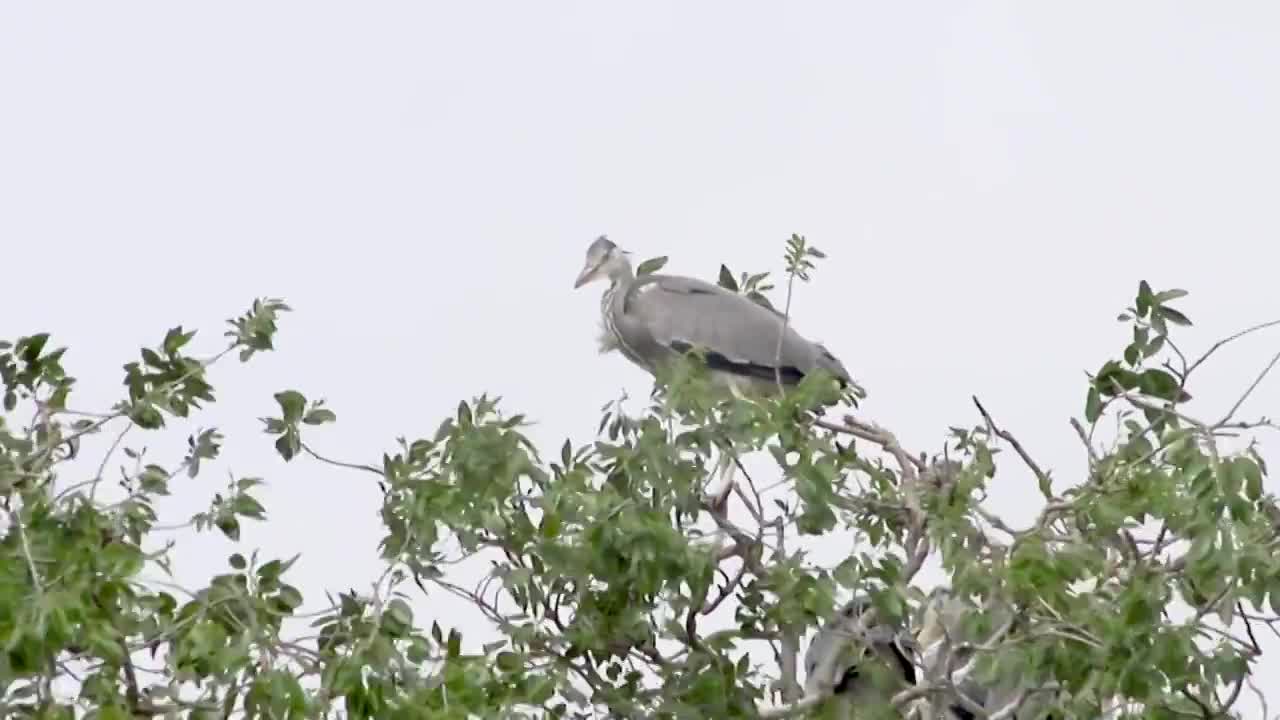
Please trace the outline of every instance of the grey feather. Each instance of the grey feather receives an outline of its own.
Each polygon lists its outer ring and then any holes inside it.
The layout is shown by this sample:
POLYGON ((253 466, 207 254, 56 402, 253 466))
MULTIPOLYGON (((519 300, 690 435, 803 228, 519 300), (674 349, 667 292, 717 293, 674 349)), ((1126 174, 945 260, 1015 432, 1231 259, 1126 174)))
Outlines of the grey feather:
MULTIPOLYGON (((916 636, 924 661, 923 680, 928 681, 941 681, 945 667, 962 668, 973 656, 973 649, 959 649, 965 645, 981 645, 989 642, 994 629, 1008 626, 1012 637, 1019 633, 1013 607, 1000 603, 994 603, 988 617, 986 633, 978 633, 972 621, 979 608, 971 599, 957 596, 944 586, 933 590, 921 610, 920 628, 916 636), (951 644, 942 642, 945 636, 951 638, 951 644)), ((992 686, 982 685, 971 676, 957 683, 957 690, 988 712, 995 712, 1022 698, 1023 702, 1010 720, 1023 720, 1045 718, 1052 695, 1044 692, 1032 697, 1022 697, 1023 686, 1016 680, 1001 681, 992 686)), ((949 717, 958 720, 972 720, 975 716, 956 698, 949 698, 945 701, 949 717)))
POLYGON ((693 278, 662 274, 635 276, 624 253, 603 235, 588 247, 587 260, 578 285, 607 274, 610 284, 602 299, 601 353, 617 349, 635 363, 654 373, 663 364, 691 350, 701 350, 712 372, 736 386, 772 393, 779 378, 784 386, 794 385, 819 368, 832 374, 843 386, 852 383, 849 371, 824 345, 804 338, 781 313, 717 285, 693 278))
POLYGON ((913 659, 914 643, 902 627, 881 620, 867 627, 861 617, 871 605, 868 596, 858 596, 845 605, 838 614, 820 628, 806 651, 805 660, 807 690, 812 691, 828 682, 833 686, 839 713, 847 717, 853 708, 858 708, 858 717, 878 717, 891 710, 888 704, 894 694, 917 683, 913 659), (821 674, 825 659, 838 652, 829 677, 821 674), (848 639, 843 650, 838 644, 841 639, 848 639))
POLYGON ((784 316, 745 297, 704 281, 676 276, 650 275, 633 283, 620 310, 661 344, 680 353, 692 347, 704 348, 734 365, 743 366, 741 372, 772 381, 775 368, 780 368, 785 378, 793 383, 818 368, 825 369, 844 382, 850 380, 849 373, 840 362, 820 345, 803 338, 789 322, 784 329, 784 316), (782 337, 781 348, 777 345, 780 333, 782 337))

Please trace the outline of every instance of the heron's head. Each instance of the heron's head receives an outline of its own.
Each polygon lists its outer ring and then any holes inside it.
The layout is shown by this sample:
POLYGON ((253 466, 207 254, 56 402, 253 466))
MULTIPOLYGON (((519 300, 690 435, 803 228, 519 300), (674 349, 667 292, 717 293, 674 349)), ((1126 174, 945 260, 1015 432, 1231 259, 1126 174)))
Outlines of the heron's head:
POLYGON ((615 280, 631 271, 630 262, 627 257, 627 253, 618 247, 603 234, 592 242, 587 250, 584 265, 574 284, 575 289, 605 277, 615 280))

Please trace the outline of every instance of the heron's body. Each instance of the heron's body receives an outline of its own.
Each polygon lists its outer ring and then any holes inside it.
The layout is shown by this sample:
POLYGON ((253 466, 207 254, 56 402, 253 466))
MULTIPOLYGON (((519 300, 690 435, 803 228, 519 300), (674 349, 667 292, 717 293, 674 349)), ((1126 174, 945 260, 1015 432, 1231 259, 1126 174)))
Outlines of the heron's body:
MULTIPOLYGON (((946 668, 961 668, 971 660, 974 654, 973 647, 989 643, 994 628, 1007 627, 1010 636, 1017 636, 1014 608, 1001 604, 995 605, 990 611, 990 629, 984 635, 967 628, 967 619, 979 609, 972 600, 953 594, 949 588, 939 586, 931 592, 922 608, 916 640, 921 652, 924 681, 937 681, 942 677, 946 668)), ((1003 680, 989 686, 978 682, 970 676, 955 683, 955 687, 971 701, 990 713, 1003 712, 1010 703, 1021 703, 1015 712, 1009 714, 1010 720, 1053 719, 1057 716, 1046 711, 1053 693, 1027 694, 1021 678, 1003 680)), ((946 704, 951 720, 974 720, 975 714, 956 698, 938 697, 946 704)))
MULTIPOLYGON (((914 712, 893 711, 886 706, 895 694, 920 683, 941 683, 938 671, 954 662, 954 667, 961 667, 971 658, 972 650, 958 658, 949 658, 943 650, 942 638, 949 633, 954 643, 961 641, 965 615, 976 609, 942 591, 934 591, 924 608, 920 627, 914 637, 901 626, 883 620, 867 627, 861 617, 871 605, 868 596, 858 596, 845 605, 840 612, 818 630, 805 655, 807 690, 813 693, 829 682, 836 703, 838 717, 944 717, 950 720, 973 720, 977 716, 956 698, 929 695, 909 704, 916 706, 914 712), (942 715, 934 715, 929 707, 932 700, 941 700, 945 708, 942 715), (919 657, 921 665, 919 674, 913 657, 919 657)), ((1017 685, 1001 685, 993 690, 969 678, 957 681, 958 689, 972 702, 993 713, 1020 698, 1017 685)), ((1043 708, 1028 700, 1010 720, 1026 717, 1043 718, 1043 708)), ((975 638, 966 641, 981 644, 986 638, 975 638)))
POLYGON ((794 386, 814 370, 823 369, 845 386, 852 380, 843 364, 820 344, 803 338, 782 314, 720 286, 693 278, 661 274, 636 276, 624 254, 602 235, 588 250, 587 263, 576 285, 607 276, 611 284, 602 297, 602 352, 620 351, 628 360, 656 375, 663 364, 694 349, 703 352, 708 369, 716 379, 738 393, 773 393, 781 386, 794 386))
MULTIPOLYGON (((668 363, 693 351, 703 358, 713 380, 737 396, 774 394, 781 388, 794 386, 815 370, 827 370, 844 388, 853 382, 842 363, 820 344, 809 341, 796 332, 783 315, 744 296, 694 278, 660 274, 635 275, 625 252, 602 235, 588 247, 585 263, 573 287, 608 278, 609 284, 601 299, 601 352, 616 351, 657 378, 668 363)), ((732 488, 735 460, 733 452, 723 451, 718 464, 721 487, 710 494, 714 507, 722 504, 732 488)))
POLYGON ((813 692, 826 683, 830 683, 837 706, 837 716, 843 718, 855 717, 902 717, 901 713, 891 708, 890 701, 895 694, 916 684, 915 664, 911 658, 913 641, 901 627, 885 622, 878 622, 867 628, 862 621, 862 616, 870 606, 869 597, 859 596, 847 603, 838 614, 820 628, 805 653, 805 663, 807 690, 813 692))

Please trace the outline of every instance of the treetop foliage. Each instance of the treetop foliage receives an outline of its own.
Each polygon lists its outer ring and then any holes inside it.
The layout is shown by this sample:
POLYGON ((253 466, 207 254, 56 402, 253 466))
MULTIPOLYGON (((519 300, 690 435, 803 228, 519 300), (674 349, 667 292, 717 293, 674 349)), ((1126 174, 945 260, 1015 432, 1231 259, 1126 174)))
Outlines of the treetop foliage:
MULTIPOLYGON (((990 718, 1228 718, 1247 693, 1267 634, 1280 636, 1280 512, 1255 434, 1278 430, 1269 418, 1243 418, 1240 411, 1280 358, 1272 357, 1218 418, 1197 418, 1186 410, 1198 371, 1224 345, 1280 323, 1272 321, 1232 334, 1198 354, 1180 344, 1185 290, 1156 290, 1145 281, 1118 320, 1131 328, 1131 340, 1087 376, 1072 425, 1089 463, 1085 478, 1059 478, 974 397, 975 421, 947 427, 933 453, 903 447, 892 432, 855 411, 863 389, 840 390, 818 373, 782 397, 743 399, 720 394, 693 358, 662 374, 640 412, 628 413, 621 400, 603 405, 590 442, 538 448, 524 433, 529 419, 488 394, 461 400, 430 437, 396 439, 381 457, 360 462, 333 459, 307 442, 310 429, 339 419, 311 389, 281 388, 261 426, 283 461, 323 463, 380 484, 383 570, 366 591, 342 591, 303 617, 304 591, 289 581, 294 558, 264 558, 239 542, 242 523, 267 521, 258 477, 232 477, 213 494, 206 509, 176 524, 223 535, 236 546, 225 568, 194 589, 143 579, 145 568, 170 572, 172 548, 158 534, 176 526, 154 509, 180 476, 196 479, 223 455, 226 438, 215 428, 197 430, 176 463, 151 460, 145 445, 215 401, 214 368, 230 354, 245 363, 274 348, 288 304, 266 297, 227 322, 225 342, 202 355, 198 332, 175 326, 125 366, 122 398, 106 410, 76 407, 76 380, 63 369, 69 352, 44 331, 0 342, 4 416, 0 417, 0 716, 18 718, 595 718, 740 718, 827 717, 842 710, 830 681, 805 676, 799 660, 806 639, 854 593, 870 598, 873 616, 912 628, 920 682, 857 711, 857 717, 919 714, 955 703, 990 718), (999 468, 1018 463, 1034 475, 1043 502, 1030 526, 1015 528, 990 509, 985 496, 999 468), (482 645, 430 608, 444 594, 465 600, 489 623, 498 640, 482 645), (918 633, 939 595, 917 579, 926 562, 937 563, 947 577, 947 631, 924 639, 918 633), (825 567, 800 546, 822 537, 857 550, 825 567), (728 452, 739 470, 731 483, 715 488, 715 458, 728 452), (983 707, 964 689, 974 682, 1002 693, 1002 705, 983 707), (484 581, 463 587, 455 571, 461 562, 484 563, 484 581)), ((786 243, 784 316, 798 281, 809 282, 824 254, 798 235, 786 243)), ((772 308, 770 273, 736 273, 721 265, 718 284, 772 308)), ((640 272, 657 272, 665 257, 640 264, 640 272)))

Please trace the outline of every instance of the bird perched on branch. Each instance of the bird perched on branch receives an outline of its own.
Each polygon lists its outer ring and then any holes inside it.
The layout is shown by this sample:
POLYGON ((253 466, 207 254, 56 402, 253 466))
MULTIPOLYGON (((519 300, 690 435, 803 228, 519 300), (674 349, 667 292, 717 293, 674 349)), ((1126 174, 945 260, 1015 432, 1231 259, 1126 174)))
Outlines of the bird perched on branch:
MULTIPOLYGON (((602 332, 600 340, 601 352, 620 351, 628 360, 657 377, 666 364, 695 350, 700 353, 713 382, 737 396, 776 394, 780 388, 794 387, 819 368, 831 374, 843 389, 853 384, 848 370, 825 346, 802 337, 782 313, 720 286, 694 278, 656 273, 637 276, 626 253, 603 234, 589 245, 583 266, 574 284, 574 289, 605 278, 609 283, 601 298, 602 332)), ((731 489, 736 458, 728 451, 722 452, 717 471, 722 484, 711 493, 713 506, 721 506, 731 489)))
MULTIPOLYGON (((868 624, 863 617, 872 604, 868 595, 856 596, 817 631, 805 655, 806 694, 817 694, 825 686, 831 690, 838 718, 945 718, 949 720, 974 720, 979 716, 951 693, 931 693, 907 704, 914 709, 889 710, 888 704, 895 694, 922 683, 945 687, 940 675, 949 667, 963 667, 974 655, 970 645, 991 641, 991 637, 972 638, 964 631, 967 616, 978 610, 972 603, 953 596, 946 589, 934 589, 921 610, 920 626, 914 636, 903 626, 880 619, 868 624), (942 715, 935 715, 931 705, 939 703, 942 715), (952 646, 959 646, 957 657, 950 656, 952 646), (950 643, 943 642, 944 636, 950 636, 950 643)), ((1041 719, 1056 720, 1056 714, 1046 713, 1049 697, 1030 697, 1016 681, 1004 682, 990 688, 969 677, 955 680, 954 689, 988 713, 1004 712, 1011 704, 1018 704, 1017 712, 1002 716, 1014 720, 1041 719)), ((1002 626, 1014 617, 1003 607, 994 619, 1002 626)))
MULTIPOLYGON (((944 676, 947 668, 961 669, 974 658, 973 647, 988 645, 1006 638, 1016 638, 1021 624, 1012 607, 995 601, 987 611, 991 628, 986 634, 974 633, 970 620, 980 609, 972 600, 953 594, 949 588, 937 587, 932 590, 920 610, 919 628, 916 634, 916 642, 922 661, 922 682, 934 682, 944 676)), ((1002 716, 1014 720, 1057 720, 1057 715, 1046 711, 1053 693, 1036 693, 1033 697, 1018 679, 1002 681, 990 686, 978 682, 970 675, 954 682, 955 690, 989 713, 1003 712, 1013 704, 1018 710, 1002 716)), ((932 698, 944 702, 949 713, 946 717, 955 720, 974 720, 977 716, 952 694, 932 698)))
POLYGON ((844 388, 853 381, 843 364, 821 344, 802 337, 781 314, 729 289, 694 278, 655 273, 637 277, 627 254, 605 236, 598 237, 587 249, 584 265, 574 284, 575 289, 604 278, 610 282, 601 299, 602 329, 601 352, 619 351, 631 362, 655 375, 662 364, 695 348, 705 351, 705 362, 713 378, 737 394, 776 393, 779 384, 791 388, 817 369, 827 370, 844 388))
POLYGON ((870 597, 863 595, 852 599, 830 620, 819 629, 805 653, 806 691, 810 695, 825 685, 830 686, 837 706, 835 716, 842 719, 856 717, 860 718, 903 717, 900 712, 892 711, 889 704, 894 695, 916 684, 916 669, 912 658, 915 653, 914 640, 902 626, 881 620, 867 625, 863 616, 871 607, 870 597))

